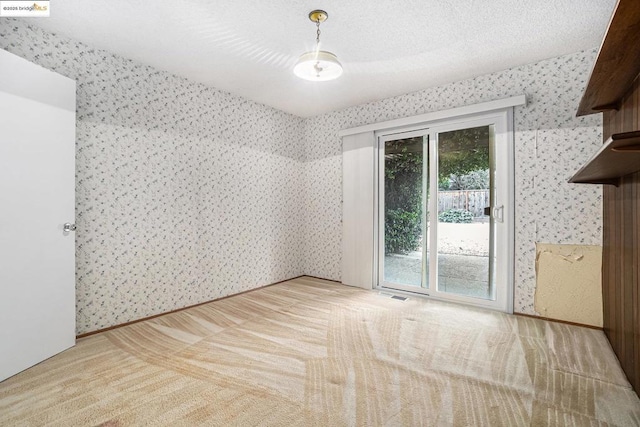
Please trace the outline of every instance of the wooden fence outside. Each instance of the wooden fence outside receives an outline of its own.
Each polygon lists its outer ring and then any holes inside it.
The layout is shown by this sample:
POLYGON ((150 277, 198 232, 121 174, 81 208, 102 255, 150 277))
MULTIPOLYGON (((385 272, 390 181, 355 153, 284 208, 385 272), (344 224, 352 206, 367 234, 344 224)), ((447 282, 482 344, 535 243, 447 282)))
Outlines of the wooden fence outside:
POLYGON ((449 191, 440 191, 438 199, 438 213, 441 213, 450 209, 462 209, 467 210, 473 213, 475 218, 484 216, 484 208, 490 206, 490 190, 486 189, 487 190, 471 190, 449 191))

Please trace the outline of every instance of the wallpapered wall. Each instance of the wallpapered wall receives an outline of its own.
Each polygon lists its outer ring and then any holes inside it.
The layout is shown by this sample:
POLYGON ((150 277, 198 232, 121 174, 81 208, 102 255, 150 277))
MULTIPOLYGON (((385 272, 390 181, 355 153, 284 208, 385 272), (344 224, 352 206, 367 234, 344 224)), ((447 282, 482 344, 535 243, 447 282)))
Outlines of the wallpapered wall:
POLYGON ((341 141, 336 132, 342 129, 523 94, 527 95, 527 107, 516 107, 514 112, 515 142, 516 215, 515 234, 515 311, 534 315, 535 269, 536 243, 601 245, 601 191, 599 186, 567 184, 567 180, 601 145, 601 114, 575 119, 575 113, 595 58, 595 51, 585 51, 512 69, 318 116, 305 121, 305 228, 304 269, 306 274, 340 280, 341 260, 341 141))
POLYGON ((0 47, 78 81, 76 161, 77 333, 88 332, 304 274, 340 280, 341 236, 341 142, 336 133, 341 129, 527 93, 528 106, 515 108, 516 152, 516 311, 533 314, 535 242, 601 245, 601 196, 599 187, 566 184, 566 180, 601 144, 601 116, 573 117, 595 56, 592 50, 351 108, 305 120, 31 27, 22 20, 4 18, 0 31, 0 47))
POLYGON ((31 27, 23 21, 4 18, 0 27, 0 47, 77 81, 76 205, 77 333, 83 333, 235 293, 302 274, 303 202, 303 119, 222 92, 31 27))

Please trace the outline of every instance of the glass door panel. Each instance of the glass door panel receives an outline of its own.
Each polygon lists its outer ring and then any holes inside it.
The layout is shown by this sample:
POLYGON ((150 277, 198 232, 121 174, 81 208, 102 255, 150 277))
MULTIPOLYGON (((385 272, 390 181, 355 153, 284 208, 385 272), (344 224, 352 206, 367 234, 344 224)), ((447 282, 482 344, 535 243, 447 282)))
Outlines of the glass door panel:
POLYGON ((384 234, 383 282, 419 288, 427 286, 426 280, 428 267, 425 245, 428 233, 425 219, 426 207, 426 190, 428 186, 428 151, 424 149, 426 136, 423 131, 420 135, 399 137, 381 142, 384 148, 383 169, 384 208, 382 213, 384 234))
POLYGON ((378 284, 382 287, 425 294, 438 298, 509 311, 512 303, 513 253, 513 219, 512 215, 513 173, 513 154, 506 112, 495 112, 473 118, 441 122, 428 129, 379 136, 378 224, 379 228, 378 284))
POLYGON ((495 299, 495 287, 493 283, 492 264, 492 223, 489 215, 492 197, 492 171, 494 131, 493 126, 473 127, 437 133, 438 182, 437 253, 437 291, 447 293, 491 300, 495 299))

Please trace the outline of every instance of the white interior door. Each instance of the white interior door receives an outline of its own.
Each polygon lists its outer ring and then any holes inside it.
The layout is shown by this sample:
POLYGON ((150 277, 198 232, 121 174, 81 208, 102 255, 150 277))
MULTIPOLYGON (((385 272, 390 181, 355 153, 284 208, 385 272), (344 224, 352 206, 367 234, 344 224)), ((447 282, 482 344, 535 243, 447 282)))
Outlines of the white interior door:
POLYGON ((75 234, 63 231, 63 223, 74 223, 75 207, 75 81, 40 67, 0 49, 0 381, 5 379, 70 347, 75 344, 75 234))

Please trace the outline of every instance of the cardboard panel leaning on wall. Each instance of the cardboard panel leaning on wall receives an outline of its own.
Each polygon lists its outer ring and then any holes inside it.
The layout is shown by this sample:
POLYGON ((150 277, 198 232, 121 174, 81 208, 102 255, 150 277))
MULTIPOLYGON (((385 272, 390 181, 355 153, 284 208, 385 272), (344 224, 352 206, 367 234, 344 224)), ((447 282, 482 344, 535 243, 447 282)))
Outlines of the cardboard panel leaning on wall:
POLYGON ((561 245, 541 243, 536 243, 536 274, 537 280, 535 298, 535 310, 544 317, 598 327, 603 327, 602 283, 601 273, 602 259, 602 247, 593 245, 561 245))

